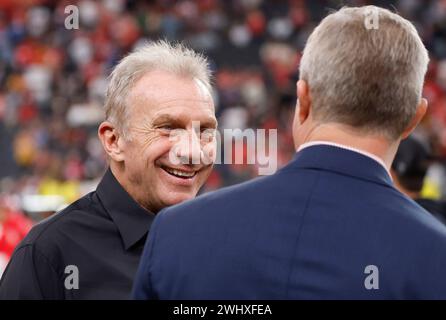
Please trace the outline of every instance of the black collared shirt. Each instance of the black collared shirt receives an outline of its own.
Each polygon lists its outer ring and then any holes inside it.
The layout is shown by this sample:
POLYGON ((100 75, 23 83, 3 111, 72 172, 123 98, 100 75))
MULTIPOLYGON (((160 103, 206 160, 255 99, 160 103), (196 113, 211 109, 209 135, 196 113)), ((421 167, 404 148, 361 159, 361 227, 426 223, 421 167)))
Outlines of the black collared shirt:
POLYGON ((62 211, 36 225, 16 249, 4 273, 0 283, 0 299, 129 299, 133 281, 142 252, 147 233, 154 216, 136 203, 117 181, 109 168, 95 191, 78 200, 62 211))

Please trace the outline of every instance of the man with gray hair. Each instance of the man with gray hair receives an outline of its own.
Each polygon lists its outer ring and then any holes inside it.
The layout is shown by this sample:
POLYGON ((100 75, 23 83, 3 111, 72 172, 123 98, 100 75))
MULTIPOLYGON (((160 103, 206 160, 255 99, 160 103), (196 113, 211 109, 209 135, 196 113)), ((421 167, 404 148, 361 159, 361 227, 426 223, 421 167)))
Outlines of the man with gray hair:
POLYGON ((85 196, 58 213, 35 226, 16 249, 0 283, 0 299, 128 299, 147 233, 154 216, 161 209, 194 197, 212 170, 212 156, 215 147, 214 140, 210 138, 217 125, 210 90, 210 72, 205 58, 179 44, 174 46, 162 41, 148 44, 122 59, 113 71, 108 88, 105 105, 106 120, 99 125, 98 134, 109 160, 109 168, 95 191, 85 196), (202 138, 199 129, 207 131, 206 139, 202 138))
POLYGON ((297 83, 298 100, 293 128, 293 135, 297 152, 293 160, 276 174, 215 192, 161 211, 155 218, 141 262, 134 289, 134 297, 138 299, 411 299, 446 298, 446 228, 417 204, 394 188, 389 171, 400 141, 408 136, 426 112, 428 102, 420 96, 428 63, 428 54, 413 25, 395 13, 373 6, 345 8, 326 16, 309 37, 300 64, 300 79, 297 83))

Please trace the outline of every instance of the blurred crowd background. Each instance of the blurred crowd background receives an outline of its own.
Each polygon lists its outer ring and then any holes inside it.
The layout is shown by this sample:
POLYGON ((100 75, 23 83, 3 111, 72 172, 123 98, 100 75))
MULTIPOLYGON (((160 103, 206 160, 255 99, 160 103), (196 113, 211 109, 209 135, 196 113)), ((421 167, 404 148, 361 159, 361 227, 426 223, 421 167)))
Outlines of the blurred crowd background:
MULTIPOLYGON (((333 9, 346 5, 374 4, 394 10, 414 22, 430 54, 431 61, 424 90, 430 106, 428 114, 415 134, 430 147, 432 159, 423 191, 424 196, 439 199, 446 195, 445 171, 446 147, 446 0, 354 1, 305 0, 202 0, 192 1, 82 0, 78 1, 26 0, 0 0, 0 253, 0 271, 17 243, 34 223, 95 188, 107 165, 96 131, 98 123, 103 119, 102 105, 108 76, 114 65, 128 52, 148 40, 164 39, 182 42, 209 56, 214 75, 216 109, 220 129, 233 128, 278 129, 278 167, 291 159, 294 153, 291 131, 295 102, 295 86, 301 52, 308 36, 318 22, 333 9), (67 5, 76 5, 79 10, 79 29, 67 30, 64 25, 67 5)), ((249 179, 257 175, 256 166, 243 165, 217 165, 203 191, 212 190, 249 179)), ((240 152, 247 152, 242 144, 240 152)))

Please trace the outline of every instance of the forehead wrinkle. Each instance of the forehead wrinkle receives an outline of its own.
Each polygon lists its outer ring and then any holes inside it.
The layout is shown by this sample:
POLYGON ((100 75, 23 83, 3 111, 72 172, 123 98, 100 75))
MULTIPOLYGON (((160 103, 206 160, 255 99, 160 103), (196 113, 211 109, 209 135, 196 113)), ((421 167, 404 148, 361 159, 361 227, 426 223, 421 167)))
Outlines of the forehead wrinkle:
POLYGON ((195 80, 188 85, 180 84, 177 86, 173 83, 166 84, 164 83, 155 83, 151 84, 137 83, 132 89, 130 94, 131 96, 142 97, 145 99, 150 98, 160 103, 171 100, 193 100, 210 103, 213 102, 212 96, 206 86, 198 80, 195 80), (173 96, 175 98, 169 98, 173 96))
POLYGON ((180 123, 192 121, 197 120, 206 120, 210 118, 215 119, 215 116, 213 111, 206 108, 202 108, 198 109, 198 107, 195 111, 183 110, 176 110, 178 109, 173 107, 171 108, 167 107, 157 111, 153 116, 151 120, 152 120, 152 124, 156 122, 171 121, 180 123))
POLYGON ((205 104, 213 109, 214 109, 213 100, 209 90, 201 81, 195 78, 190 80, 189 84, 184 85, 184 82, 179 83, 179 90, 173 89, 177 87, 174 83, 166 84, 164 81, 152 83, 152 80, 148 83, 143 81, 144 77, 134 86, 130 93, 129 98, 134 98, 130 102, 151 106, 161 106, 179 101, 184 102, 195 102, 199 104, 205 104))
MULTIPOLYGON (((156 108, 155 114, 150 114, 144 113, 129 123, 129 128, 134 131, 140 133, 148 133, 152 131, 157 131, 154 127, 157 123, 165 121, 184 122, 185 118, 189 121, 188 117, 189 113, 185 111, 173 112, 165 111, 171 108, 176 108, 176 105, 168 106, 161 106, 161 108, 156 108), (187 115, 186 116, 182 115, 182 112, 187 115)), ((205 123, 209 123, 212 125, 217 126, 218 122, 215 117, 213 110, 207 108, 203 107, 201 109, 208 111, 202 120, 196 120, 205 123)), ((198 118, 203 118, 203 115, 199 115, 198 118)), ((168 104, 167 100, 164 104, 168 104)))
MULTIPOLYGON (((177 108, 183 106, 200 110, 207 110, 209 115, 216 123, 215 114, 214 115, 215 109, 212 98, 208 95, 202 98, 188 97, 172 97, 167 94, 159 96, 159 93, 153 93, 153 86, 144 92, 142 87, 137 87, 136 90, 132 90, 130 97, 130 107, 137 108, 138 117, 135 121, 139 122, 144 121, 144 129, 139 127, 139 131, 147 131, 148 127, 153 124, 157 117, 162 113, 169 114, 168 109, 173 108, 177 108), (148 121, 151 124, 147 124, 148 121), (144 120, 146 117, 147 121, 144 120)), ((171 117, 178 114, 177 112, 170 112, 171 117)))
MULTIPOLYGON (((188 114, 191 113, 184 110, 182 110, 179 112, 171 112, 173 113, 166 112, 166 110, 176 108, 183 106, 185 101, 189 103, 194 102, 200 101, 200 100, 190 99, 186 100, 182 99, 176 100, 178 99, 172 99, 159 104, 157 110, 153 113, 152 121, 158 120, 156 118, 165 116, 169 116, 174 119, 181 119, 182 117, 180 116, 181 112, 188 114), (176 104, 176 102, 181 102, 181 104, 176 104)), ((193 104, 193 109, 198 110, 203 110, 208 111, 208 115, 215 119, 213 104, 208 104, 205 106, 199 103, 194 105, 193 104)), ((202 100, 200 102, 207 102, 202 100)))
MULTIPOLYGON (((158 106, 162 106, 167 105, 171 103, 179 102, 183 102, 198 103, 198 105, 203 104, 204 104, 207 106, 213 107, 213 104, 207 99, 200 99, 182 98, 174 98, 176 99, 171 99, 159 101, 157 103, 158 106)), ((173 107, 177 106, 175 105, 171 106, 173 107)))
MULTIPOLYGON (((132 94, 131 98, 133 99, 133 105, 137 105, 141 106, 145 109, 146 108, 150 108, 151 110, 161 108, 177 107, 182 105, 186 102, 188 104, 196 103, 195 108, 203 109, 210 108, 213 112, 214 108, 212 101, 213 100, 205 99, 181 98, 177 98, 162 100, 158 99, 154 97, 150 98, 146 96, 142 95, 138 95, 132 94)), ((154 115, 156 115, 163 110, 157 110, 154 115)))
POLYGON ((144 109, 148 108, 151 109, 156 105, 152 99, 143 94, 137 94, 139 93, 132 90, 131 94, 127 97, 128 101, 128 107, 133 109, 138 108, 138 109, 142 108, 144 109))

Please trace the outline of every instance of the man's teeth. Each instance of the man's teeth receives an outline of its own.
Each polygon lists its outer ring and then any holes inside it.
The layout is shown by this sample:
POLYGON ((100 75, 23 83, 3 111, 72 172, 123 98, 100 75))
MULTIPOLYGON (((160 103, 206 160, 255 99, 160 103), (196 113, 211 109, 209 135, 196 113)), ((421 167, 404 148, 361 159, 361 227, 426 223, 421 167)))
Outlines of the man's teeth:
POLYGON ((174 169, 169 168, 165 168, 165 170, 174 175, 178 176, 185 177, 189 178, 194 176, 195 174, 195 172, 187 172, 174 169))

